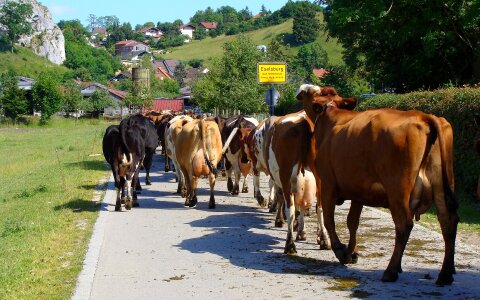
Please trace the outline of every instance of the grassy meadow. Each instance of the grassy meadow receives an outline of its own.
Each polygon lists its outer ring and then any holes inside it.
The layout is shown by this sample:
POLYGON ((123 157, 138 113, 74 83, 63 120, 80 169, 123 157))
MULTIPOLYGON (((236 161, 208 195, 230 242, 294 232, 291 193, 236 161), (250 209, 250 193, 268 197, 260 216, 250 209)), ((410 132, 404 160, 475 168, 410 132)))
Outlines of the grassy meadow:
POLYGON ((101 142, 107 123, 97 120, 80 120, 54 119, 48 126, 0 127, 0 159, 2 184, 0 188, 0 254, 0 299, 66 299, 71 297, 81 268, 94 223, 98 215, 99 204, 91 200, 101 179, 109 175, 109 168, 105 165, 101 147, 101 142))
MULTIPOLYGON (((169 49, 170 52, 161 56, 168 59, 177 59, 183 61, 187 61, 191 59, 203 59, 208 66, 208 60, 212 57, 220 57, 223 53, 223 45, 227 42, 237 39, 237 35, 228 36, 223 35, 214 38, 208 37, 202 40, 194 40, 181 46, 169 49)), ((264 28, 249 32, 243 34, 250 38, 256 45, 267 45, 278 36, 286 36, 285 40, 292 35, 293 18, 281 24, 264 28)), ((343 48, 338 44, 336 39, 332 38, 328 39, 324 31, 319 31, 317 39, 323 42, 323 48, 327 51, 330 62, 337 64, 343 64, 342 57, 342 52, 343 48)), ((289 49, 290 54, 294 55, 298 52, 299 46, 291 46, 289 49)), ((318 15, 322 22, 323 24, 323 15, 318 15)))
POLYGON ((9 70, 14 70, 19 75, 33 78, 37 78, 40 73, 44 71, 51 71, 57 74, 61 77, 66 73, 71 71, 69 69, 63 66, 56 65, 44 58, 37 55, 28 48, 17 46, 15 54, 8 51, 0 51, 0 73, 3 73, 9 70))

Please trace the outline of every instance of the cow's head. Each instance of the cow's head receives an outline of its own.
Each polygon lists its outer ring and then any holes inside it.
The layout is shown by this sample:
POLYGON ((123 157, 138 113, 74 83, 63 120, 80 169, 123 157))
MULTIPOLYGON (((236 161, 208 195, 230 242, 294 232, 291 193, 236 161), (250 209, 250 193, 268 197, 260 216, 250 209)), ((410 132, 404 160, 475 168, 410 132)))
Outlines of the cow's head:
POLYGON ((306 114, 311 118, 320 114, 324 111, 327 106, 334 106, 340 108, 349 110, 353 110, 357 103, 357 97, 348 98, 344 98, 340 97, 334 87, 329 86, 321 87, 314 85, 304 84, 300 86, 297 92, 297 100, 302 101, 306 114))

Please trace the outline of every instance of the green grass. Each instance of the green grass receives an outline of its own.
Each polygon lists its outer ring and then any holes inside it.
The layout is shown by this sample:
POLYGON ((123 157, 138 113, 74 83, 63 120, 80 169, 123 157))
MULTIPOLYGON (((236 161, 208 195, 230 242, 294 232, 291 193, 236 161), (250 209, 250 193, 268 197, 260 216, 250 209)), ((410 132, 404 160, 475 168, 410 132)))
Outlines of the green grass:
POLYGON ((0 190, 0 299, 66 299, 71 297, 81 268, 93 225, 98 215, 99 204, 92 200, 94 191, 100 180, 109 174, 102 155, 101 144, 102 137, 107 124, 97 120, 81 120, 76 123, 74 120, 56 119, 44 127, 33 126, 7 127, 0 128, 0 159, 2 184, 0 190))
POLYGON ((61 76, 70 70, 63 66, 56 65, 52 63, 46 59, 37 55, 29 49, 24 47, 16 46, 16 52, 12 53, 9 51, 0 52, 0 73, 4 73, 10 69, 14 70, 18 75, 29 77, 36 79, 41 72, 48 70, 54 72, 60 76, 61 76))
MULTIPOLYGON (((181 46, 169 49, 169 53, 162 56, 168 59, 177 59, 183 61, 187 61, 191 59, 202 59, 206 61, 212 57, 218 57, 222 55, 223 51, 223 45, 227 42, 236 39, 237 35, 228 36, 222 35, 215 38, 208 37, 203 40, 195 40, 181 46)), ((293 20, 289 18, 289 20, 281 24, 264 28, 246 33, 243 34, 250 38, 256 45, 268 45, 270 41, 280 35, 286 35, 287 37, 292 34, 293 20)), ((338 44, 336 39, 330 38, 327 42, 327 36, 322 30, 318 34, 317 40, 322 41, 324 48, 327 52, 331 63, 340 64, 342 63, 342 47, 338 44)), ((298 52, 299 46, 292 46, 289 50, 290 54, 294 55, 298 52)), ((320 15, 321 22, 323 22, 323 16, 320 15)))

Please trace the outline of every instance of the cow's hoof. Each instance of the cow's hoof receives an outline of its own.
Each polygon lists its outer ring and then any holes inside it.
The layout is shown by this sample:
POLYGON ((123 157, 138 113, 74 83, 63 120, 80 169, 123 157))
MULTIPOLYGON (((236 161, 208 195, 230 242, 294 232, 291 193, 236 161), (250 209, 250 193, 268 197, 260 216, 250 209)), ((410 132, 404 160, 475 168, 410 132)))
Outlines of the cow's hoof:
POLYGON ((393 271, 391 271, 387 269, 387 270, 384 271, 383 275, 381 280, 384 282, 394 282, 398 280, 398 273, 393 271))
POLYGON ((331 246, 329 242, 330 241, 324 240, 326 239, 321 239, 318 241, 317 239, 317 242, 320 246, 320 250, 331 250, 331 246))
POLYGON ((189 204, 189 207, 192 208, 196 207, 197 202, 197 198, 195 195, 191 200, 189 204))
POLYGON ((170 168, 166 167, 165 167, 164 171, 166 172, 170 172, 170 168))
POLYGON ((266 208, 266 203, 263 196, 259 195, 261 196, 257 196, 256 199, 260 207, 264 208, 265 206, 266 208))
POLYGON ((306 241, 306 234, 304 230, 301 231, 297 234, 296 239, 298 241, 306 241))
POLYGON ((231 178, 228 178, 227 181, 227 190, 233 194, 232 189, 233 191, 233 182, 231 178))
POLYGON ((453 282, 454 281, 453 274, 447 274, 447 272, 441 271, 437 279, 436 284, 436 285, 440 286, 451 285, 453 282))
POLYGON ((132 206, 132 201, 126 201, 125 205, 125 209, 127 210, 131 210, 132 206))
POLYGON ((115 211, 121 211, 121 205, 117 205, 119 204, 115 205, 115 211))
MULTIPOLYGON (((356 264, 358 261, 359 256, 358 252, 354 252, 351 254, 351 258, 350 260, 352 264, 356 264)), ((401 271, 400 272, 401 274, 401 271)))
POLYGON ((232 195, 239 195, 239 188, 238 186, 234 186, 231 192, 232 195))
POLYGON ((280 228, 282 228, 285 222, 283 221, 285 220, 275 220, 275 227, 280 228))
POLYGON ((242 193, 248 193, 248 187, 244 187, 243 189, 242 187, 242 193))
POLYGON ((295 245, 292 241, 291 243, 287 243, 285 247, 284 252, 286 254, 292 255, 297 253, 295 245))
POLYGON ((339 244, 341 245, 337 247, 333 250, 335 255, 341 264, 347 264, 351 262, 351 255, 348 254, 347 247, 343 244, 339 244))

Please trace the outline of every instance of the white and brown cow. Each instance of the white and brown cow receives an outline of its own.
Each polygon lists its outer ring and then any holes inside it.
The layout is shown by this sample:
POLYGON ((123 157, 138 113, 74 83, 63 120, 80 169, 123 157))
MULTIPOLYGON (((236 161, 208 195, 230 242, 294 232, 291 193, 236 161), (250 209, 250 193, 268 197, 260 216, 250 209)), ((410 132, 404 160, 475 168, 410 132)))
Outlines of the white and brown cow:
POLYGON ((205 120, 197 119, 183 125, 181 130, 178 134, 175 144, 175 157, 184 176, 187 192, 185 206, 195 207, 197 202, 196 190, 198 182, 200 176, 205 175, 209 175, 210 191, 210 195, 209 208, 215 208, 214 189, 218 163, 221 159, 222 155, 222 142, 220 132, 216 122, 205 120))
POLYGON ((251 163, 248 159, 243 150, 244 146, 244 138, 242 140, 242 133, 244 137, 252 130, 258 125, 258 121, 253 118, 241 115, 232 117, 226 120, 225 124, 221 133, 224 146, 226 175, 227 175, 227 189, 234 195, 238 195, 239 191, 239 181, 242 174, 244 177, 242 192, 246 193, 248 190, 247 180, 251 167, 251 163), (232 175, 234 176, 234 180, 232 182, 232 175))
MULTIPOLYGON (((258 172, 262 171, 269 175, 275 187, 271 191, 271 199, 276 192, 276 197, 281 202, 286 203, 289 209, 287 242, 285 248, 285 253, 292 253, 296 252, 293 240, 293 230, 296 210, 300 212, 298 222, 298 231, 296 239, 301 240, 305 239, 304 224, 303 219, 313 203, 317 202, 317 187, 315 179, 307 164, 311 134, 307 131, 308 125, 304 111, 281 117, 271 117, 261 122, 254 132, 250 133, 247 142, 248 147, 247 152, 254 165, 254 183, 256 191, 258 191, 258 172)), ((322 249, 330 249, 328 236, 323 225, 323 216, 320 207, 317 214, 318 228, 318 241, 322 249)), ((281 227, 283 223, 283 205, 278 206, 275 225, 281 227)))
POLYGON ((178 182, 177 193, 181 193, 182 197, 186 197, 186 190, 184 182, 184 177, 179 166, 178 161, 176 157, 176 142, 178 135, 182 129, 183 125, 194 120, 191 117, 186 115, 180 115, 173 118, 168 122, 168 126, 165 127, 165 153, 173 162, 178 182))

